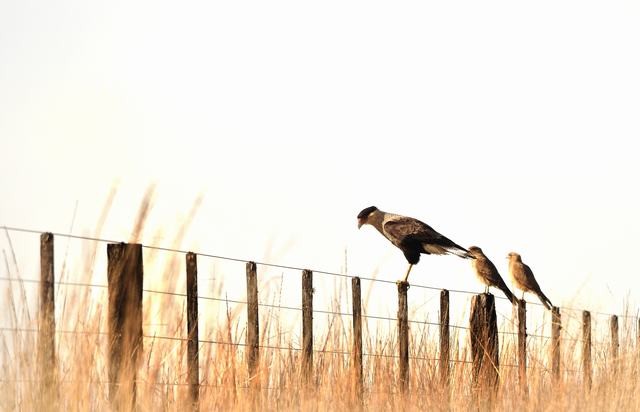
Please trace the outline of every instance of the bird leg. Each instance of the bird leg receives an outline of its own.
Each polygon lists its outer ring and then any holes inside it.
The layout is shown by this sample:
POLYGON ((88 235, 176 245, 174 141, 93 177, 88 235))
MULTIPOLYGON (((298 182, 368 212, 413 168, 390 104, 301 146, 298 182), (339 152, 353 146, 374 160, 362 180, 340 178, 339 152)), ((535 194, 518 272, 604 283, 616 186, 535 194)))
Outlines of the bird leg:
POLYGON ((403 282, 406 283, 407 283, 409 274, 413 266, 413 264, 410 264, 404 278, 403 282))

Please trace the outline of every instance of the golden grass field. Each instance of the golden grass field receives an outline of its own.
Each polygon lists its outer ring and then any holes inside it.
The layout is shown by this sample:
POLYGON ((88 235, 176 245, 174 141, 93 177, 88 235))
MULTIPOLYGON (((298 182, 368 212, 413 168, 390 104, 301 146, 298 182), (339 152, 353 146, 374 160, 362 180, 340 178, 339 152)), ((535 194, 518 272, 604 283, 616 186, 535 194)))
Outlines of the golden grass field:
MULTIPOLYGON (((300 312, 281 308, 283 283, 271 280, 261 282, 260 300, 272 305, 260 308, 260 391, 250 389, 245 355, 246 305, 227 297, 225 281, 232 276, 245 276, 240 265, 237 274, 215 264, 204 272, 216 281, 214 286, 200 292, 215 299, 200 301, 200 410, 293 410, 334 411, 354 409, 371 410, 506 410, 629 411, 640 410, 640 346, 636 340, 636 317, 621 317, 619 359, 611 358, 605 317, 594 323, 593 382, 590 389, 585 388, 580 364, 581 342, 574 316, 564 311, 561 350, 561 380, 554 384, 549 367, 549 339, 530 337, 528 350, 527 393, 523 393, 518 384, 515 337, 507 333, 515 329, 507 322, 500 322, 500 358, 501 362, 499 385, 494 398, 489 403, 477 401, 486 394, 472 388, 468 335, 463 330, 451 329, 451 378, 449 389, 441 385, 437 360, 439 356, 438 329, 418 322, 410 325, 410 367, 409 390, 404 395, 398 387, 398 340, 394 322, 374 320, 364 323, 364 392, 361 400, 356 390, 351 358, 353 332, 350 316, 322 313, 314 315, 314 354, 313 379, 310 385, 305 384, 301 374, 300 312)), ((75 411, 101 411, 110 409, 107 363, 108 337, 106 333, 106 288, 103 274, 98 273, 104 265, 104 243, 77 241, 77 254, 58 247, 56 257, 62 273, 56 294, 56 321, 57 389, 50 399, 42 399, 40 375, 37 366, 37 324, 36 319, 37 283, 17 279, 38 279, 22 272, 12 243, 4 254, 7 276, 14 280, 2 283, 3 326, 0 343, 0 409, 4 411, 60 410, 75 411), (74 283, 93 284, 93 287, 78 286, 74 283)), ((186 318, 185 299, 178 292, 184 292, 183 255, 150 251, 145 253, 145 290, 174 291, 179 294, 144 293, 143 346, 141 367, 138 372, 137 408, 143 411, 172 411, 188 409, 186 318)), ((352 309, 341 298, 329 304, 332 312, 347 313, 352 309)), ((344 294, 348 289, 346 279, 336 281, 333 293, 344 294)), ((363 310, 366 314, 374 304, 363 290, 363 310)), ((38 235, 22 242, 37 251, 38 235)), ((409 300, 410 319, 417 313, 414 307, 420 303, 409 300)))

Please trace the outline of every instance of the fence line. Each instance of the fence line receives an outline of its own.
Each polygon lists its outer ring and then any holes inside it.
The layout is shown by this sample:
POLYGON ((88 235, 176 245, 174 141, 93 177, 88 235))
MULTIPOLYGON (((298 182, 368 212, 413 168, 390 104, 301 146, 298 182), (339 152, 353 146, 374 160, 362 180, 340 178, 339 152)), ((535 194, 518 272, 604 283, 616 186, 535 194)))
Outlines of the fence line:
MULTIPOLYGON (((201 344, 224 345, 246 347, 250 345, 240 342, 230 342, 207 339, 200 339, 197 341, 201 344)), ((66 334, 89 335, 95 335, 108 336, 108 332, 96 331, 77 331, 61 330, 57 329, 54 333, 66 334)), ((153 339, 183 342, 189 342, 188 338, 157 335, 150 335, 142 334, 143 339, 153 339)), ((353 353, 349 351, 343 351, 320 349, 312 349, 313 353, 336 355, 351 356, 353 353)), ((0 331, 11 332, 16 332, 39 333, 41 330, 34 328, 14 328, 0 327, 0 331)), ((263 345, 259 345, 260 348, 285 351, 290 350, 296 352, 302 351, 302 348, 281 346, 263 345)), ((388 354, 370 353, 365 352, 361 355, 369 357, 378 357, 399 359, 399 355, 388 354)), ((441 358, 431 358, 409 355, 408 360, 417 360, 438 362, 441 358)), ((449 363, 464 364, 472 364, 472 360, 454 359, 449 359, 449 363)), ((549 370, 548 368, 538 367, 529 367, 528 365, 527 369, 540 370, 549 370)), ((501 364, 500 366, 515 368, 519 365, 511 364, 501 364)), ((577 372, 569 369, 564 369, 562 371, 577 372)))
MULTIPOLYGON (((197 299, 247 305, 246 301, 237 300, 225 298, 218 298, 198 295, 197 299)), ((303 308, 280 305, 276 305, 264 303, 257 303, 261 307, 265 307, 283 310, 287 310, 302 311, 303 308)), ((187 294, 175 292, 153 290, 151 289, 143 289, 143 292, 157 294, 181 297, 187 297, 187 294)), ((65 285, 91 287, 106 288, 108 287, 105 285, 79 283, 59 282, 55 282, 56 285, 65 285)), ((313 309, 313 313, 325 314, 343 316, 353 316, 352 313, 313 309)), ((375 319, 376 320, 395 321, 398 319, 375 315, 362 314, 363 318, 375 319)), ((18 282, 23 281, 29 283, 40 283, 40 280, 28 279, 17 279, 0 277, 0 281, 14 281, 18 282)), ((409 323, 429 325, 430 326, 439 326, 439 323, 408 319, 409 323)), ((464 330, 469 330, 469 328, 461 325, 449 324, 449 327, 464 330)), ((548 338, 547 336, 535 335, 530 334, 529 336, 533 337, 548 338)), ((501 331, 500 334, 514 334, 513 332, 501 331)))
MULTIPOLYGON (((226 298, 218 298, 207 296, 198 295, 197 299, 247 305, 246 301, 237 300, 226 298)), ((107 288, 107 285, 74 282, 55 282, 55 285, 80 286, 87 287, 107 288)), ((188 294, 176 292, 163 291, 148 289, 143 289, 143 292, 147 293, 160 294, 172 296, 182 297, 186 298, 188 294)), ((276 305, 264 303, 257 303, 261 307, 267 307, 277 309, 292 310, 301 312, 303 308, 280 305, 276 305)), ((352 313, 314 309, 312 313, 326 314, 344 316, 353 316, 352 313)), ((40 280, 32 279, 24 279, 0 277, 0 281, 7 281, 31 283, 40 283, 40 280)), ((379 320, 391 321, 395 321, 398 319, 376 315, 362 314, 362 317, 379 320)), ((409 319, 408 323, 424 324, 432 326, 439 326, 439 323, 409 319)), ((468 330, 468 327, 453 324, 449 324, 450 327, 459 329, 468 330)), ((503 333, 511 333, 509 332, 500 332, 503 333)))
MULTIPOLYGON (((246 301, 237 300, 226 298, 218 298, 207 296, 197 295, 198 300, 206 300, 220 302, 247 305, 246 301)), ((75 282, 56 281, 55 285, 84 287, 107 288, 107 285, 75 282)), ((266 307, 281 310, 303 311, 301 307, 296 307, 263 303, 257 303, 261 307, 266 307)), ((159 294, 186 298, 188 294, 176 292, 163 291, 148 289, 142 289, 146 293, 159 294)), ((313 313, 343 316, 353 316, 353 313, 313 309, 313 313)), ((0 281, 35 283, 40 283, 40 280, 34 279, 10 278, 0 277, 0 281)), ((376 320, 393 321, 398 321, 394 318, 376 315, 362 314, 362 317, 376 320)), ((440 326, 439 323, 410 319, 409 318, 408 323, 428 325, 431 326, 440 326)), ((552 336, 527 333, 527 338, 552 339, 552 336)), ((561 337, 560 340, 581 342, 582 338, 572 337, 561 337)), ((469 327, 453 324, 448 324, 450 328, 465 330, 469 330, 469 327)), ((513 336, 519 335, 515 332, 500 330, 497 334, 513 336)), ((617 315, 619 318, 624 316, 617 315)), ((505 320, 509 319, 503 316, 505 320)), ((1 328, 0 330, 6 330, 1 328)))
MULTIPOLYGON (((106 289, 108 285, 76 282, 56 281, 54 285, 85 287, 93 287, 106 289)), ((197 299, 247 305, 246 301, 237 300, 226 298, 219 298, 208 296, 198 295, 197 299)), ((257 303, 261 307, 265 307, 283 310, 303 311, 301 307, 296 307, 263 303, 257 303)), ((142 289, 146 293, 160 294, 187 298, 187 294, 185 293, 155 290, 151 289, 142 289)), ((0 281, 35 283, 40 283, 39 279, 29 279, 0 277, 0 281)), ((353 313, 314 309, 313 313, 325 314, 343 316, 353 316, 353 313)), ((362 317, 372 319, 390 321, 395 321, 398 319, 376 315, 362 314, 362 317)), ((429 326, 439 326, 439 323, 410 319, 409 318, 408 323, 431 325, 429 326)), ((616 316, 619 318, 640 318, 629 315, 611 315, 601 312, 590 312, 603 315, 616 316)), ((551 336, 527 333, 527 337, 533 337, 543 339, 551 339, 551 336)), ((469 327, 453 324, 449 324, 449 327, 464 330, 469 330, 469 327)), ((498 334, 517 336, 517 332, 503 331, 499 331, 498 334)), ((564 340, 580 341, 580 338, 560 338, 564 340)), ((504 315, 500 315, 514 326, 516 324, 504 315)), ((571 309, 563 307, 557 307, 561 309, 567 309, 582 312, 582 309, 571 309)))
MULTIPOLYGON (((232 257, 201 252, 193 252, 186 250, 164 247, 149 245, 142 245, 143 249, 155 250, 159 251, 184 254, 193 253, 199 256, 242 263, 247 263, 252 262, 257 265, 276 268, 300 271, 307 270, 305 268, 293 266, 232 257)), ((92 241, 104 243, 123 243, 122 241, 112 240, 101 238, 55 232, 49 232, 56 236, 67 238, 92 241)), ((10 232, 18 232, 36 234, 41 234, 47 232, 22 228, 6 226, 0 226, 0 229, 10 232)), ((351 279, 355 276, 335 272, 320 270, 312 270, 312 273, 351 279)), ((619 315, 610 313, 595 311, 589 311, 593 314, 604 316, 611 316, 615 315, 619 318, 629 318, 640 320, 640 315, 619 315)), ((358 276, 362 280, 396 285, 395 281, 358 276)), ((411 288, 419 288, 439 291, 443 288, 433 286, 416 284, 411 284, 411 288)), ((449 292, 465 294, 477 295, 478 291, 447 289, 449 292)), ((581 312, 585 309, 562 306, 559 306, 560 309, 581 312)), ((544 306, 540 302, 526 301, 527 305, 544 306)), ((509 300, 505 297, 499 296, 495 296, 496 299, 505 300, 509 300)))
MULTIPOLYGON (((198 393, 200 386, 198 353, 201 346, 206 344, 225 345, 247 348, 245 359, 248 363, 249 381, 254 389, 259 389, 260 372, 258 366, 260 348, 299 352, 303 382, 308 389, 314 380, 314 354, 327 355, 383 357, 398 360, 398 387, 401 394, 409 390, 410 360, 437 362, 440 368, 455 363, 472 365, 472 384, 475 389, 484 386, 497 390, 500 367, 517 368, 522 389, 526 390, 526 369, 551 371, 556 379, 559 375, 559 321, 554 320, 552 337, 526 333, 526 301, 518 301, 517 323, 518 332, 498 331, 495 299, 507 299, 486 293, 480 294, 471 291, 455 290, 446 291, 432 286, 411 285, 415 287, 441 291, 441 308, 446 307, 446 335, 443 335, 443 321, 438 323, 408 319, 408 283, 369 278, 360 278, 338 273, 311 270, 295 267, 161 247, 125 243, 83 236, 41 233, 41 246, 47 242, 46 254, 41 251, 41 280, 0 277, 0 281, 33 283, 40 285, 40 308, 38 314, 38 328, 10 328, 0 327, 0 331, 37 333, 38 355, 37 370, 52 371, 56 361, 53 351, 55 333, 108 336, 111 341, 108 352, 109 399, 115 409, 135 406, 137 376, 144 339, 188 342, 189 382, 193 406, 198 408, 198 393), (361 314, 361 308, 353 308, 352 313, 313 309, 313 273, 352 279, 352 286, 362 280, 398 285, 398 318, 361 314), (313 335, 313 313, 354 317, 354 333, 361 334, 355 340, 362 339, 362 330, 356 331, 355 316, 395 322, 398 326, 397 354, 379 353, 362 353, 362 348, 358 351, 324 349, 315 349, 313 335), (64 331, 55 328, 53 289, 55 285, 106 288, 108 292, 107 320, 109 332, 91 331, 64 331), (55 281, 53 266, 53 236, 107 242, 107 285, 75 282, 55 281), (199 256, 247 263, 247 301, 197 295, 197 264, 195 258, 199 256), (198 322, 198 300, 207 300, 246 305, 249 332, 245 343, 234 342, 230 331, 227 341, 199 339, 197 330, 198 322), (143 334, 143 293, 157 294, 187 298, 188 337, 143 334), (187 261, 186 273, 187 293, 183 293, 143 288, 143 249, 157 250, 185 254, 187 261), (449 348, 449 328, 468 330, 471 342, 471 360, 449 359, 450 352, 437 358, 410 356, 409 323, 441 327, 441 348, 449 348), (302 307, 296 307, 259 303, 257 285, 257 265, 302 271, 302 307), (300 311, 302 315, 301 347, 260 345, 259 306, 271 308, 300 311), (472 294, 470 327, 448 324, 448 292, 472 294), (552 339, 551 368, 526 365, 526 338, 552 339), (498 335, 518 336, 518 360, 516 364, 500 363, 498 335), (124 395, 133 393, 133 399, 124 395)), ((562 372, 575 373, 582 372, 584 385, 589 390, 592 380, 592 348, 600 343, 592 337, 591 312, 572 308, 563 308, 569 311, 582 311, 582 339, 565 339, 582 343, 580 372, 564 368, 562 372)), ((611 316, 610 325, 611 344, 609 350, 615 359, 618 355, 618 316, 600 312, 592 313, 611 316)), ((8 231, 39 233, 28 229, 1 227, 8 231)), ((559 320, 559 307, 553 307, 552 316, 559 320)), ((624 315, 619 318, 639 319, 637 316, 624 315)), ((541 365, 541 360, 531 359, 541 365)), ((532 301, 532 305, 543 306, 532 301)))

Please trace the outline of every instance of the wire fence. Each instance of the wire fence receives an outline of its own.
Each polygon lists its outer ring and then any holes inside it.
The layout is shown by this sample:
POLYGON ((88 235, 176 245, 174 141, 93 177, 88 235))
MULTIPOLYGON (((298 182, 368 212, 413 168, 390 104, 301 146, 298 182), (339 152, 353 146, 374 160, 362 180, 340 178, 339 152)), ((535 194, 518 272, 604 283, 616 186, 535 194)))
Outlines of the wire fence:
MULTIPOLYGON (((200 252, 192 252, 197 256, 241 263, 254 263, 259 266, 304 272, 302 267, 264 262, 200 252)), ((111 243, 122 243, 116 240, 62 233, 53 233, 54 236, 92 242, 111 243)), ((73 287, 107 289, 108 285, 104 284, 64 281, 54 281, 54 285, 73 287)), ((218 302, 239 305, 248 305, 248 301, 201 295, 197 295, 198 300, 218 302)), ((198 339, 198 345, 227 345, 239 347, 248 347, 247 343, 207 339, 198 339)), ((143 292, 148 294, 169 296, 188 299, 187 293, 156 289, 144 288, 143 292)), ((70 334, 108 336, 108 332, 100 331, 68 330, 56 329, 55 334, 70 334)), ((182 337, 145 334, 142 338, 186 343, 190 340, 182 337)), ((257 305, 264 308, 302 312, 304 308, 261 302, 257 305)), ((142 245, 143 249, 187 255, 190 251, 165 247, 142 245)), ((353 317, 354 313, 331 310, 313 309, 311 313, 344 317, 353 317)), ((313 353, 346 356, 353 356, 353 351, 326 349, 312 349, 313 353)), ((304 348, 289 346, 277 346, 260 344, 259 348, 281 351, 301 352, 304 348)), ((39 333, 39 328, 12 328, 0 327, 0 332, 23 333, 39 333)), ((0 282, 16 282, 34 284, 42 283, 39 279, 0 277, 0 282)), ((322 275, 347 279, 353 279, 352 275, 322 270, 313 270, 313 273, 322 275)), ((13 232, 36 234, 41 235, 42 231, 21 228, 0 226, 6 233, 13 232)), ((397 318, 362 313, 362 318, 381 321, 398 322, 397 318)), ((398 354, 376 353, 362 353, 364 357, 400 358, 398 354)), ((408 360, 438 362, 441 358, 409 355, 408 360)), ((551 340, 552 336, 536 333, 527 333, 527 338, 545 341, 551 340)), ((362 280, 371 282, 395 285, 397 282, 369 277, 357 277, 362 280)), ((424 320, 408 319, 408 323, 429 326, 442 326, 438 323, 424 320)), ((410 287, 441 292, 442 288, 428 285, 412 284, 410 287)), ((469 295, 478 295, 473 290, 447 289, 449 293, 469 295)), ((472 364, 470 359, 448 359, 450 364, 472 364)), ((560 340, 577 343, 583 340, 578 336, 564 336, 560 340)), ((550 369, 541 364, 536 365, 527 365, 527 369, 532 369, 550 372, 550 369)), ((518 332, 501 330, 497 333, 506 337, 518 337, 518 332)), ((563 306, 559 308, 564 312, 583 312, 583 309, 563 306)), ((448 324, 449 328, 465 331, 471 330, 467 326, 448 324)), ((638 315, 616 315, 622 319, 631 319, 637 323, 638 315)), ((593 315, 611 317, 615 314, 596 311, 592 311, 593 315)), ((509 368, 518 368, 518 364, 503 363, 499 365, 509 368)), ((568 373, 580 373, 577 369, 563 368, 562 371, 568 373)), ((542 303, 532 302, 525 302, 530 305, 543 307, 542 303)), ((572 316, 564 318, 565 322, 576 321, 572 316)), ((162 385, 189 385, 181 383, 162 383, 162 385)), ((502 318, 513 324, 513 320, 502 314, 502 318)), ((508 299, 497 295, 495 299, 506 300, 508 299)), ((208 386, 204 382, 201 386, 208 386)), ((606 342, 600 344, 606 346, 606 342)))
MULTIPOLYGON (((242 258, 232 257, 203 252, 191 252, 197 256, 242 263, 252 262, 260 266, 298 271, 302 272, 305 268, 296 266, 264 262, 242 258)), ((103 238, 55 232, 49 232, 56 236, 66 238, 105 243, 121 243, 124 241, 112 240, 103 238)), ((142 248, 146 249, 172 253, 184 254, 191 253, 187 250, 142 244, 142 248)), ((108 288, 106 284, 95 284, 78 282, 56 281, 56 285, 85 287, 108 288)), ((591 310, 590 313, 601 316, 635 319, 635 321, 640 320, 640 315, 623 315, 591 310)), ((42 235, 43 231, 5 226, 0 226, 1 229, 7 232, 18 232, 42 235)), ((355 276, 330 271, 313 269, 313 273, 336 277, 351 279, 355 276)), ((247 304, 247 302, 224 298, 218 298, 206 296, 198 296, 198 299, 241 304, 247 304)), ((186 293, 145 289, 144 292, 183 297, 187 297, 186 293)), ((397 284, 393 281, 362 276, 358 276, 359 279, 376 283, 397 284)), ((302 311, 302 308, 258 303, 262 307, 302 311)), ((28 283, 40 283, 38 279, 20 279, 0 277, 0 281, 18 281, 28 283)), ((313 313, 327 314, 343 316, 352 316, 352 313, 337 312, 333 311, 314 310, 313 313)), ((443 289, 438 287, 412 283, 410 287, 438 291, 443 289)), ((474 295, 479 293, 475 291, 456 289, 446 289, 451 293, 474 295)), ((396 318, 364 314, 363 317, 372 319, 392 321, 396 321, 396 318)), ((582 312, 587 309, 564 306, 558 306, 563 311, 582 312)), ((417 323, 438 326, 439 323, 408 319, 410 323, 417 323)), ((530 337, 545 338, 549 340, 550 336, 533 334, 526 334, 530 337)), ((543 307, 542 303, 526 301, 527 305, 543 307)), ((450 324, 449 326, 457 329, 468 330, 468 327, 450 324)), ((500 331, 499 333, 507 335, 518 335, 514 332, 500 331)), ((495 296, 496 299, 508 301, 507 297, 495 296)))
MULTIPOLYGON (((246 305, 247 301, 198 295, 197 298, 200 300, 246 305)), ((77 282, 71 282, 57 281, 54 285, 66 286, 89 287, 106 289, 108 285, 77 282)), ((302 308, 282 305, 277 305, 265 303, 258 303, 259 307, 263 307, 280 310, 288 310, 302 312, 302 308)), ((142 289, 146 293, 173 296, 184 298, 188 297, 186 293, 164 291, 149 289, 142 289)), ((351 317, 354 313, 314 309, 312 313, 351 317)), ((11 282, 19 282, 39 284, 42 281, 35 279, 23 279, 0 277, 0 281, 11 282)), ((374 315, 362 314, 362 317, 368 319, 396 322, 398 318, 374 315)), ((418 320, 408 319, 409 323, 433 326, 440 326, 440 323, 418 320)), ((551 336, 543 335, 532 333, 527 333, 527 337, 532 338, 551 339, 551 336)), ((469 327, 450 323, 448 326, 454 329, 465 330, 469 331, 469 327)), ((497 332, 502 335, 518 336, 517 332, 501 330, 497 332)), ((581 339, 575 338, 562 338, 563 340, 578 341, 581 339)), ((503 316, 504 319, 512 323, 513 321, 503 316)))
MULTIPOLYGON (((302 271, 308 269, 302 267, 258 261, 249 259, 225 256, 202 252, 196 252, 180 249, 148 245, 141 245, 145 249, 182 254, 193 253, 197 256, 242 263, 247 263, 252 262, 260 266, 298 271, 302 271)), ((123 241, 113 240, 95 237, 70 234, 55 232, 49 232, 56 236, 66 238, 106 243, 123 243, 123 241)), ((1 229, 7 232, 16 232, 36 234, 41 234, 46 232, 36 230, 5 226, 0 226, 1 229)), ((341 273, 323 270, 313 269, 312 273, 351 279, 355 276, 341 273)), ((593 314, 610 317, 615 315, 621 318, 631 318, 636 320, 640 319, 640 315, 620 315, 611 313, 596 311, 589 311, 593 314)), ((395 285, 397 282, 387 280, 361 276, 356 276, 362 280, 395 285)), ((412 283, 410 287, 439 291, 443 288, 428 285, 416 284, 412 283)), ((446 289, 451 293, 456 293, 472 295, 478 295, 477 291, 464 290, 460 289, 446 289)), ((558 306, 561 310, 566 311, 582 312, 587 309, 564 306, 558 306)), ((107 285, 77 284, 66 282, 55 282, 64 285, 74 285, 78 286, 107 287, 107 285)), ((526 301, 527 305, 531 305, 545 307, 540 302, 526 301)), ((508 300, 506 297, 496 296, 495 299, 508 300)), ((171 294, 174 292, 167 292, 157 291, 154 293, 160 293, 171 294)), ((178 296, 186 296, 186 294, 175 294, 178 296)), ((26 282, 35 280, 22 280, 26 282)))

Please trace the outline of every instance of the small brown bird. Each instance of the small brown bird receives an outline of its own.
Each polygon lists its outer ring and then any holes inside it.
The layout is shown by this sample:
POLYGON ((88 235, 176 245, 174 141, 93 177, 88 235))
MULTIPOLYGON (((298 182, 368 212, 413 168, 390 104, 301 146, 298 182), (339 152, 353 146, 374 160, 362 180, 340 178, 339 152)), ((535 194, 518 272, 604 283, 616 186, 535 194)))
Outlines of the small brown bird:
POLYGON ((483 252, 482 249, 476 246, 471 246, 468 250, 475 259, 471 261, 473 267, 479 280, 487 286, 485 292, 488 293, 489 287, 493 286, 501 290, 506 296, 512 304, 516 304, 516 299, 500 275, 496 267, 487 257, 483 252))
POLYGON ((523 291, 523 300, 525 292, 530 292, 536 295, 545 307, 550 310, 552 306, 551 301, 544 295, 529 266, 523 263, 521 257, 518 253, 512 252, 508 254, 509 264, 509 270, 510 276, 515 286, 519 289, 523 291))
POLYGON ((402 282, 406 282, 412 267, 420 261, 420 254, 434 254, 438 255, 453 254, 463 258, 473 258, 468 251, 441 234, 425 223, 414 218, 381 211, 375 205, 362 210, 357 216, 359 228, 366 224, 373 226, 394 245, 402 251, 409 264, 408 269, 402 282))

